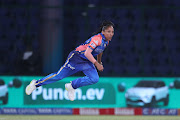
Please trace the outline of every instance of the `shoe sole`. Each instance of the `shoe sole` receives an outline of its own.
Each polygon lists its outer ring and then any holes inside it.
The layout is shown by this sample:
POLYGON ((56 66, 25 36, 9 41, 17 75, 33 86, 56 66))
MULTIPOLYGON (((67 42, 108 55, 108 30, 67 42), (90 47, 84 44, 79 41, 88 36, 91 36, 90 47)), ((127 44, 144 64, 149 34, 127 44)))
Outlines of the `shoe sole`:
MULTIPOLYGON (((67 89, 65 84, 65 88, 68 92, 68 89, 67 89)), ((68 100, 73 101, 75 100, 70 100, 70 99, 68 100)))
POLYGON ((25 91, 26 95, 29 95, 32 93, 28 94, 27 94, 27 90, 30 89, 30 87, 29 89, 31 82, 32 84, 32 80, 29 85, 26 87, 25 91))
POLYGON ((25 91, 26 95, 31 95, 27 93, 27 90, 30 89, 29 86, 30 85, 27 86, 25 91))

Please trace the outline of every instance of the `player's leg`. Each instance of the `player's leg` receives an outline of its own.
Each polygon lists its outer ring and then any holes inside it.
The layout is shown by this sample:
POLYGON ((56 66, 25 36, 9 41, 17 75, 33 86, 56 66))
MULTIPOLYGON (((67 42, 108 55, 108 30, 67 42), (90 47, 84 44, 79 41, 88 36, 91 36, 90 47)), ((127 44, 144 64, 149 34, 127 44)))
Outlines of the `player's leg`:
POLYGON ((67 67, 62 68, 60 71, 59 71, 55 73, 51 73, 51 74, 39 80, 32 80, 30 84, 26 87, 26 94, 29 95, 38 87, 44 85, 52 83, 63 79, 64 78, 69 76, 77 72, 76 70, 73 70, 67 67))
POLYGON ((55 82, 71 75, 77 72, 78 72, 78 70, 73 68, 72 65, 76 64, 71 60, 69 60, 73 58, 71 57, 75 54, 70 53, 67 60, 66 59, 66 63, 60 68, 58 72, 54 73, 51 73, 51 74, 41 79, 36 81, 37 80, 32 80, 32 81, 26 88, 26 94, 29 95, 33 92, 33 90, 37 89, 35 88, 37 87, 48 84, 55 82))
POLYGON ((53 83, 57 81, 62 80, 62 79, 67 77, 77 72, 77 70, 72 70, 72 69, 68 67, 68 64, 67 66, 62 68, 61 66, 61 68, 58 72, 54 73, 51 74, 39 80, 37 80, 35 84, 36 86, 37 87, 48 84, 53 83))
POLYGON ((99 76, 96 69, 93 64, 92 64, 87 63, 83 64, 82 70, 86 76, 85 77, 81 77, 74 80, 70 83, 65 84, 65 88, 66 88, 68 92, 68 96, 71 101, 73 101, 75 98, 75 89, 80 87, 89 85, 97 83, 99 80, 99 76), (88 68, 89 69, 84 69, 84 68, 88 68))
POLYGON ((36 81, 35 85, 37 86, 35 87, 40 87, 38 86, 49 84, 55 82, 71 75, 77 72, 77 68, 76 70, 73 66, 75 65, 75 59, 74 52, 71 52, 68 56, 68 57, 64 65, 60 68, 58 72, 54 73, 52 73, 49 75, 41 79, 36 81))
POLYGON ((99 80, 99 76, 97 71, 94 67, 93 69, 84 70, 83 72, 86 76, 85 77, 81 77, 76 79, 72 81, 72 87, 75 89, 80 87, 94 84, 98 82, 99 80))

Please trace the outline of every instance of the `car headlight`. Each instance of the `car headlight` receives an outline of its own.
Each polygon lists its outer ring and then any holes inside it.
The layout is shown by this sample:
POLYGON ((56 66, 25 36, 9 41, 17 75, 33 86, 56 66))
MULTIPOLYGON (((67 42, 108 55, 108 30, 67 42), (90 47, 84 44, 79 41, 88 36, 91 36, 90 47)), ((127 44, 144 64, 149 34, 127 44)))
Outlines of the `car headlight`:
POLYGON ((147 103, 149 103, 151 100, 151 95, 146 95, 143 97, 143 101, 147 103))

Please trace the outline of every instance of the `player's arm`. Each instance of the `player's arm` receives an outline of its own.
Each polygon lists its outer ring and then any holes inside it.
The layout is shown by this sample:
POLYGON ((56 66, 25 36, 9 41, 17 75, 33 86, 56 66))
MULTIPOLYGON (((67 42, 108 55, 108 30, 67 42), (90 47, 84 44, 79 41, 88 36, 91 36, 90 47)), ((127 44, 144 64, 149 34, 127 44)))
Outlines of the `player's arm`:
POLYGON ((97 55, 97 59, 98 63, 102 64, 102 61, 101 60, 103 52, 97 55))
POLYGON ((88 60, 92 62, 97 68, 99 71, 103 71, 104 67, 103 69, 103 65, 99 64, 96 60, 92 54, 92 51, 94 51, 90 48, 88 46, 84 54, 88 60))

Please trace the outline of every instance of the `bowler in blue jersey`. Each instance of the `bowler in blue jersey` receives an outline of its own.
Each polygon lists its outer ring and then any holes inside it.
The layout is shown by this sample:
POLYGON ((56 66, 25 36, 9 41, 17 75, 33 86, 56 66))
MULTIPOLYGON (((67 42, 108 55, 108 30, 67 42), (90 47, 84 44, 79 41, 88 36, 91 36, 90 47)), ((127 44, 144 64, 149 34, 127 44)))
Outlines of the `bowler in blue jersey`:
POLYGON ((75 90, 80 87, 94 84, 98 82, 99 80, 99 76, 97 70, 102 71, 103 71, 104 68, 101 61, 102 56, 103 52, 108 45, 112 38, 114 34, 114 24, 110 21, 103 21, 98 32, 87 40, 72 51, 69 54, 66 61, 62 67, 57 72, 53 73, 50 74, 45 77, 38 80, 32 80, 30 84, 26 87, 26 94, 29 95, 34 91, 37 87, 55 82, 63 79, 64 78, 74 74, 81 71, 86 75, 83 77, 78 78, 70 82, 65 84, 65 87, 68 92, 68 97, 72 102, 75 98, 75 90), (97 60, 96 61, 95 56, 97 56, 97 60))

